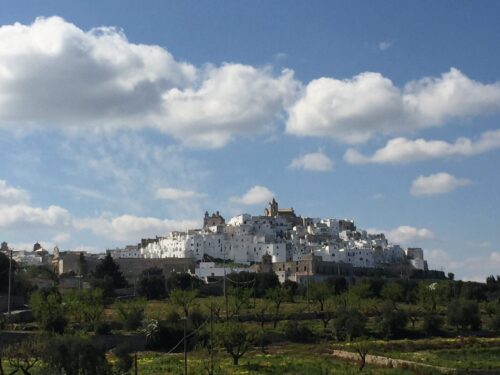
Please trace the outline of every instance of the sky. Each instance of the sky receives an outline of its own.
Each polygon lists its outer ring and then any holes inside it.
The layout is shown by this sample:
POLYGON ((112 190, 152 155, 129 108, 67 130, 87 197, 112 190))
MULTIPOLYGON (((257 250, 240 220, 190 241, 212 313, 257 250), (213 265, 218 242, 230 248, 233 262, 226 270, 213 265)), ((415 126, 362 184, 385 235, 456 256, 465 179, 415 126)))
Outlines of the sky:
POLYGON ((67 1, 1 1, 0 8, 0 239, 15 249, 30 249, 37 240, 45 247, 99 252, 177 230, 200 227, 204 211, 219 211, 227 218, 243 212, 259 215, 274 195, 282 207, 293 207, 298 215, 354 219, 358 227, 372 232, 383 231, 394 244, 423 247, 431 268, 455 273, 457 278, 483 281, 489 274, 500 274, 500 48, 500 3, 493 1, 312 1, 67 1))

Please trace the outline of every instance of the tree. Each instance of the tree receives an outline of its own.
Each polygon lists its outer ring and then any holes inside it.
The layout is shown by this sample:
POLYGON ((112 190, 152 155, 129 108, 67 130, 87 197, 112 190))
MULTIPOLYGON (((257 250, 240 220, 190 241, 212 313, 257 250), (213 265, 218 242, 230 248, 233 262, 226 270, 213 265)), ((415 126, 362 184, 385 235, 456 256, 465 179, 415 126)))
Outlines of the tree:
MULTIPOLYGON (((6 293, 7 291, 9 280, 9 265, 10 261, 8 256, 0 251, 0 293, 6 293)), ((13 262, 12 267, 12 271, 14 272, 16 265, 14 261, 13 262)))
POLYGON ((229 321, 221 324, 217 327, 216 336, 219 343, 233 359, 233 364, 238 365, 240 359, 248 350, 255 337, 254 332, 248 327, 242 324, 229 321))
POLYGON ((265 296, 266 291, 269 289, 275 288, 280 286, 279 277, 273 272, 262 272, 264 273, 251 274, 247 277, 250 281, 253 278, 255 282, 254 288, 256 297, 261 297, 265 296))
POLYGON ((349 289, 349 294, 353 296, 354 297, 361 299, 372 298, 373 296, 373 291, 372 291, 370 283, 366 280, 362 280, 358 282, 357 282, 352 286, 349 289))
POLYGON ((154 299, 162 299, 166 297, 166 293, 165 278, 163 272, 160 268, 153 267, 143 271, 139 280, 138 294, 144 297, 149 300, 154 299))
POLYGON ((326 331, 329 322, 334 318, 335 314, 334 309, 335 305, 335 301, 332 297, 328 297, 325 301, 323 305, 325 310, 317 312, 316 313, 318 317, 321 321, 322 321, 324 330, 326 331))
POLYGON ((62 303, 62 296, 55 290, 41 290, 33 293, 30 298, 29 305, 35 319, 43 330, 58 333, 63 333, 67 324, 66 313, 66 307, 62 303))
POLYGON ((170 293, 170 298, 173 303, 181 307, 185 316, 186 320, 189 315, 189 310, 197 295, 197 291, 189 291, 177 289, 170 293))
POLYGON ((102 289, 96 288, 97 289, 75 290, 71 291, 64 295, 63 300, 67 308, 71 320, 79 325, 84 325, 88 329, 94 330, 95 327, 101 320, 104 310, 104 293, 102 289))
POLYGON ((85 276, 87 273, 87 264, 84 253, 82 251, 79 256, 79 263, 78 261, 79 267, 79 275, 81 276, 85 276))
POLYGON ((288 279, 283 283, 282 287, 285 289, 287 297, 287 302, 295 303, 294 297, 297 295, 298 289, 298 283, 288 279))
POLYGON ((476 301, 466 301, 454 300, 448 304, 447 316, 448 324, 455 327, 456 327, 457 332, 459 328, 464 329, 471 328, 469 329, 475 330, 479 329, 481 325, 479 306, 476 301))
POLYGON ((364 340, 361 340, 356 342, 353 346, 360 359, 359 371, 363 370, 366 364, 366 357, 371 349, 371 347, 370 343, 369 343, 364 340))
MULTIPOLYGON (((21 371, 23 375, 31 375, 32 368, 40 361, 44 348, 43 342, 39 339, 35 338, 30 338, 17 343, 11 344, 4 349, 2 354, 6 357, 10 366, 13 370, 11 374, 21 371)), ((0 364, 0 373, 3 374, 3 369, 0 364)))
POLYGON ((383 299, 390 301, 394 304, 397 302, 399 302, 403 299, 403 295, 404 291, 402 286, 397 282, 393 281, 390 281, 385 284, 382 288, 380 294, 383 299))
POLYGON ((362 314, 356 309, 349 310, 343 307, 338 310, 334 319, 334 327, 337 340, 347 340, 349 341, 360 336, 364 335, 366 328, 366 317, 362 314))
POLYGON ((430 311, 435 311, 437 307, 439 297, 439 293, 437 283, 430 283, 420 282, 418 292, 420 304, 424 307, 425 310, 430 311))
POLYGON ((133 364, 133 359, 130 353, 131 352, 130 348, 126 345, 123 344, 118 346, 113 350, 113 354, 114 354, 117 360, 115 365, 117 374, 115 375, 125 375, 129 374, 132 368, 133 364))
POLYGON ((407 323, 408 319, 407 314, 402 310, 397 309, 392 303, 385 303, 382 307, 376 320, 378 324, 380 330, 383 335, 387 338, 393 338, 399 336, 404 329, 407 323))
POLYGON ((267 299, 262 301, 262 303, 260 303, 256 309, 256 311, 255 315, 257 320, 259 321, 261 329, 263 329, 264 325, 268 318, 268 312, 271 306, 271 301, 267 299))
POLYGON ((324 311, 324 306, 327 299, 330 295, 330 291, 328 287, 325 283, 315 282, 310 284, 309 289, 309 295, 311 299, 319 304, 320 310, 320 311, 324 311))
POLYGON ((335 276, 327 279, 327 281, 326 281, 328 285, 335 295, 339 295, 347 291, 348 287, 347 281, 345 277, 341 277, 335 276))
POLYGON ((144 319, 144 313, 146 302, 144 299, 141 298, 137 299, 117 302, 116 305, 119 319, 127 330, 135 330, 140 327, 142 322, 144 319))
POLYGON ((185 290, 192 290, 200 288, 203 284, 203 281, 196 277, 188 273, 171 273, 166 280, 167 288, 169 292, 173 290, 178 290, 176 289, 185 290))
POLYGON ((439 314, 435 312, 431 311, 429 311, 424 313, 423 322, 423 329, 424 333, 428 336, 433 336, 439 334, 441 330, 441 328, 443 324, 443 320, 439 314))
POLYGON ((274 310, 273 325, 275 329, 279 320, 279 312, 281 304, 286 300, 287 296, 287 291, 282 287, 275 287, 277 288, 269 289, 266 293, 266 299, 267 299, 274 304, 274 310))
POLYGON ((110 375, 111 368, 106 359, 104 347, 94 345, 89 339, 76 336, 61 336, 52 338, 48 344, 42 358, 48 368, 44 373, 55 375, 110 375))
POLYGON ((124 288, 128 286, 128 284, 121 271, 119 267, 115 262, 109 253, 108 253, 104 259, 97 265, 96 270, 94 274, 95 278, 107 281, 109 280, 114 290, 115 289, 124 288))
POLYGON ((239 286, 229 288, 228 293, 231 297, 230 299, 232 307, 233 307, 232 316, 239 315, 241 310, 244 306, 248 306, 252 295, 253 290, 239 286))

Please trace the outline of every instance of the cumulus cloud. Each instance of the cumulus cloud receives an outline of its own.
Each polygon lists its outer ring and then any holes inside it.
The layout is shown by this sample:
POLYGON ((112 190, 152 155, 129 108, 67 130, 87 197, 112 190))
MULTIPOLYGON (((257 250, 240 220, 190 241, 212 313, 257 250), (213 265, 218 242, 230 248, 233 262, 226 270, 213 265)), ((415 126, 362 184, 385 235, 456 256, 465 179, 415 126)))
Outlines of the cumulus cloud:
POLYGON ((322 172, 330 171, 333 170, 334 163, 329 157, 322 152, 318 152, 314 153, 309 153, 293 159, 289 167, 295 169, 301 169, 322 172))
POLYGON ((362 143, 378 134, 391 134, 408 132, 430 127, 440 126, 453 119, 500 112, 500 83, 486 84, 472 80, 453 67, 449 72, 443 74, 438 78, 426 78, 409 82, 401 89, 395 86, 391 80, 378 73, 366 72, 349 79, 322 78, 311 81, 305 88, 303 95, 289 110, 289 117, 286 127, 288 133, 300 136, 310 136, 331 137, 347 143, 362 143))
POLYGON ((418 228, 411 226, 406 225, 402 225, 390 230, 368 229, 368 233, 385 233, 387 238, 392 242, 403 245, 412 245, 416 243, 433 239, 435 237, 434 233, 430 230, 426 228, 418 228))
POLYGON ((430 250, 424 250, 424 255, 431 269, 436 269, 455 273, 460 279, 481 282, 485 282, 487 276, 492 275, 498 275, 500 267, 500 251, 492 252, 488 254, 466 257, 462 257, 458 260, 447 252, 441 249, 432 249, 430 250))
POLYGON ((59 244, 68 242, 71 238, 71 235, 68 233, 60 233, 58 234, 52 238, 52 242, 59 244))
POLYGON ((10 206, 0 206, 0 227, 29 226, 58 227, 71 225, 71 216, 67 210, 57 205, 52 205, 47 208, 34 207, 24 204, 17 204, 10 206))
POLYGON ((472 182, 465 178, 459 178, 447 173, 442 172, 440 173, 432 174, 428 176, 419 176, 413 181, 410 190, 411 195, 416 196, 426 196, 442 194, 450 192, 460 187, 468 185, 472 182))
POLYGON ((35 207, 30 204, 30 194, 24 189, 10 186, 5 180, 0 180, 0 228, 10 228, 18 226, 60 227, 70 225, 71 219, 69 212, 63 208, 56 205, 52 205, 47 208, 35 207))
POLYGON ((194 199, 203 197, 204 194, 189 190, 184 190, 173 188, 158 188, 155 195, 157 199, 172 200, 194 199))
POLYGON ((121 30, 111 27, 102 27, 85 31, 59 17, 37 18, 31 25, 14 24, 0 27, 0 127, 12 129, 14 124, 19 128, 55 127, 61 129, 78 129, 108 131, 120 128, 140 129, 152 128, 171 135, 191 147, 222 147, 236 135, 261 133, 272 127, 276 119, 291 102, 300 88, 291 71, 285 71, 276 77, 269 69, 236 64, 225 64, 219 67, 209 65, 200 69, 187 62, 179 62, 163 47, 130 43, 121 30))
POLYGON ((4 180, 0 180, 0 206, 10 204, 20 204, 25 203, 29 201, 30 197, 29 193, 23 189, 17 188, 11 186, 4 180))
POLYGON ((382 164, 387 163, 398 164, 402 164, 433 159, 451 157, 467 157, 483 153, 500 148, 500 129, 483 132, 480 137, 474 140, 463 137, 459 138, 453 143, 437 140, 432 140, 428 141, 423 139, 412 140, 401 137, 389 140, 385 146, 377 151, 371 156, 366 156, 354 149, 348 149, 344 155, 344 160, 352 164, 360 164, 373 163, 382 164))
POLYGON ((274 197, 274 193, 266 187, 257 185, 247 191, 243 196, 239 197, 232 197, 231 200, 232 202, 247 205, 252 205, 261 204, 266 202, 270 200, 274 197))
POLYGON ((74 220, 75 227, 79 230, 89 230, 96 235, 122 242, 131 241, 136 241, 146 237, 154 237, 158 235, 164 235, 171 231, 178 230, 183 230, 195 228, 199 225, 199 222, 194 220, 175 220, 161 219, 153 217, 143 217, 131 215, 123 215, 115 217, 102 216, 97 218, 87 218, 74 220))
POLYGON ((273 128, 278 117, 283 111, 284 106, 288 105, 295 97, 299 85, 293 78, 293 72, 289 70, 284 70, 279 77, 273 77, 270 71, 239 64, 226 64, 219 68, 209 69, 204 81, 199 88, 182 90, 173 89, 164 95, 164 102, 165 130, 172 133, 187 145, 197 147, 220 147, 226 144, 236 135, 247 135, 263 133, 273 128))

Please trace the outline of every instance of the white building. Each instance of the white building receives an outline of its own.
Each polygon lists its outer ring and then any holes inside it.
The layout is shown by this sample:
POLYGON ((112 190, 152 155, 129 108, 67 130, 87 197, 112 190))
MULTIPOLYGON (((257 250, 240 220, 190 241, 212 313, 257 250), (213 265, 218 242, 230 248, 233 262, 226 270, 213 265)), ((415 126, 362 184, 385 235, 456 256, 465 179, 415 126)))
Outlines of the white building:
POLYGON ((211 215, 205 213, 204 227, 183 232, 172 232, 165 236, 143 241, 138 250, 144 258, 182 258, 191 257, 201 261, 213 259, 223 259, 239 263, 260 262, 264 255, 270 255, 273 262, 299 261, 309 254, 313 253, 322 257, 323 261, 327 261, 350 264, 354 267, 375 267, 393 263, 400 263, 408 260, 416 269, 423 269, 425 263, 422 250, 417 248, 411 248, 404 250, 397 244, 389 244, 384 234, 369 234, 365 231, 357 229, 352 220, 327 218, 304 218, 295 215, 293 209, 279 209, 277 202, 273 199, 263 216, 252 216, 248 214, 237 215, 226 222, 218 212, 211 215))
POLYGON ((195 275, 199 278, 205 280, 203 281, 208 281, 208 278, 213 277, 221 278, 231 273, 250 272, 256 272, 249 268, 237 267, 216 267, 216 264, 213 262, 200 262, 199 267, 195 269, 195 275))

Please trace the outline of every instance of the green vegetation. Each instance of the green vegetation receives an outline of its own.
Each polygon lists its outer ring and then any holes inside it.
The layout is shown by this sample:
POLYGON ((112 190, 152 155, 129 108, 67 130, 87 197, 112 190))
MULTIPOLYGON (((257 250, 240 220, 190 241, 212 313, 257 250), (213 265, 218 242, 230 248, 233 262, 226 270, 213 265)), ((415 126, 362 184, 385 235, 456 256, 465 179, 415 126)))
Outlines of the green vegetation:
POLYGON ((56 288, 31 292, 30 303, 38 330, 48 336, 30 336, 30 340, 4 347, 0 351, 0 374, 76 374, 113 375, 130 373, 134 362, 129 348, 121 346, 106 351, 93 339, 92 335, 143 335, 146 339, 146 351, 138 354, 140 374, 182 374, 184 370, 182 351, 189 351, 187 366, 191 374, 349 374, 361 371, 373 374, 409 374, 409 370, 384 368, 372 363, 369 354, 416 362, 421 373, 431 373, 435 370, 422 365, 442 366, 451 368, 500 370, 500 339, 466 338, 472 336, 498 335, 500 326, 500 301, 494 298, 500 291, 500 279, 490 277, 485 284, 465 282, 450 279, 437 281, 369 278, 350 280, 337 276, 324 281, 299 284, 289 281, 281 285, 274 273, 253 274, 246 272, 228 275, 225 287, 228 296, 221 296, 222 282, 215 280, 207 286, 190 274, 175 274, 165 278, 161 270, 153 268, 142 273, 137 286, 138 297, 114 298, 115 290, 125 285, 121 271, 111 258, 105 258, 96 273, 85 276, 97 288, 68 291, 62 295, 56 288), (332 355, 333 350, 348 351, 348 359, 340 359, 332 355))

